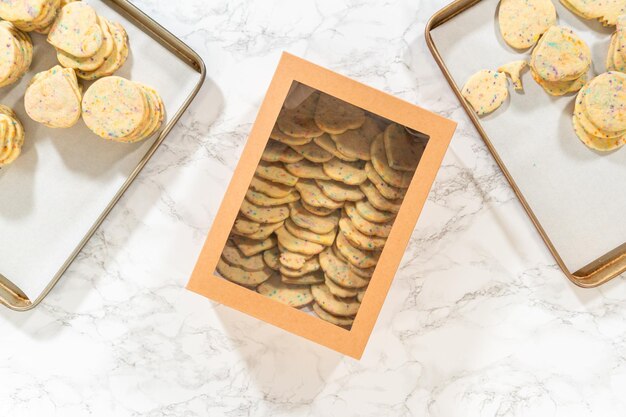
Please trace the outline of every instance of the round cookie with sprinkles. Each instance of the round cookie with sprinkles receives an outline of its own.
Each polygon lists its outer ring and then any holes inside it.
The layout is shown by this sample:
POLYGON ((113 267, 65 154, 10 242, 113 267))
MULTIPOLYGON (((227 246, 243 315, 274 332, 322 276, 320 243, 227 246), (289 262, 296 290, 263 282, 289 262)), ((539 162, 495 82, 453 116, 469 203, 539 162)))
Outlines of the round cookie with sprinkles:
POLYGON ((372 251, 373 250, 379 250, 383 248, 386 242, 386 238, 374 236, 369 236, 359 231, 353 224, 347 215, 344 215, 340 220, 339 227, 342 233, 352 245, 359 249, 372 251))
POLYGON ((330 232, 337 227, 340 217, 340 211, 336 210, 326 216, 319 216, 312 213, 302 206, 301 201, 290 204, 290 219, 297 225, 303 228, 310 230, 315 233, 322 234, 330 232))
POLYGON ((503 104, 509 95, 508 90, 508 82, 505 74, 496 71, 488 70, 480 70, 469 78, 463 87, 461 92, 463 96, 475 111, 477 115, 481 116, 493 112, 503 104))
POLYGON ((222 258, 220 258, 216 269, 223 277, 237 284, 248 287, 254 287, 268 280, 272 275, 273 271, 269 268, 265 268, 259 271, 247 271, 238 267, 230 265, 222 258))
POLYGON ((315 110, 315 123, 325 132, 333 134, 340 134, 350 129, 356 129, 362 126, 365 121, 365 112, 361 109, 344 101, 331 96, 327 94, 321 94, 315 110))
POLYGON ((278 223, 289 217, 289 209, 286 204, 275 206, 264 207, 255 205, 246 199, 243 200, 240 210, 241 214, 253 221, 263 224, 270 223, 278 223))
POLYGON ((246 199, 257 206, 266 207, 276 206, 294 202, 300 199, 299 193, 295 192, 290 192, 287 196, 280 198, 276 198, 270 197, 262 193, 249 189, 246 193, 246 199))
POLYGON ((264 282, 257 287, 257 291, 262 295, 275 300, 292 307, 302 307, 309 304, 314 300, 311 291, 310 286, 306 285, 292 285, 283 283, 278 275, 276 273, 268 280, 264 282))
POLYGON ((13 110, 6 106, 0 104, 0 167, 7 166, 16 160, 21 153, 21 150, 24 143, 24 130, 22 124, 13 110))
POLYGON ((28 70, 32 61, 33 48, 31 39, 29 35, 22 32, 9 22, 3 21, 0 24, 0 44, 3 48, 0 52, 0 87, 12 84, 21 78, 28 70))
POLYGON ((275 198, 283 198, 288 196, 292 191, 294 187, 287 185, 278 183, 270 181, 255 175, 252 179, 249 187, 253 190, 264 194, 270 197, 275 198))
POLYGON ((261 160, 258 165, 255 172, 256 176, 268 180, 272 182, 286 185, 292 187, 298 182, 298 177, 291 174, 287 171, 282 163, 272 163, 261 160))
POLYGON ((372 142, 381 131, 379 125, 371 117, 367 117, 361 127, 357 129, 349 130, 341 134, 331 135, 331 138, 335 141, 338 151, 347 156, 368 161, 371 159, 370 150, 372 142))
POLYGON ((310 256, 318 254, 324 250, 325 246, 320 244, 301 239, 295 236, 291 233, 283 226, 275 232, 281 246, 291 252, 310 256))
POLYGON ((314 303, 312 309, 318 316, 321 319, 335 325, 345 327, 349 327, 354 323, 354 319, 350 317, 342 317, 333 315, 329 313, 325 310, 318 304, 314 303))
POLYGON ((48 42, 56 48, 65 52, 75 57, 84 58, 90 57, 97 53, 101 46, 104 40, 102 29, 99 23, 97 14, 93 8, 83 1, 68 3, 61 11, 51 28, 47 38, 48 42))
POLYGON ((587 44, 576 34, 571 29, 559 26, 552 26, 545 33, 534 49, 531 56, 530 65, 533 71, 543 80, 550 82, 573 80, 578 78, 587 72, 591 64, 591 53, 587 44))
POLYGON ((296 152, 290 147, 284 143, 273 140, 270 139, 267 144, 263 152, 261 159, 267 162, 272 162, 295 163, 303 159, 303 157, 296 152))
POLYGON ((279 248, 275 246, 275 247, 265 250, 262 254, 264 263, 270 268, 274 270, 279 270, 280 268, 279 258, 280 256, 279 248))
POLYGON ((162 100, 156 91, 148 87, 117 76, 109 76, 94 82, 84 94, 82 104, 83 119, 88 128, 97 135, 103 138, 119 142, 134 142, 142 140, 156 132, 163 122, 165 110, 162 100))
POLYGON ((585 86, 582 99, 586 113, 589 119, 593 124, 602 129, 610 132, 614 132, 626 129, 626 74, 615 72, 607 72, 596 77, 585 86))
POLYGON ((286 284, 299 285, 311 285, 320 284, 324 283, 324 277, 322 271, 317 271, 315 272, 306 274, 302 276, 296 278, 292 278, 285 276, 281 276, 281 281, 286 284))
MULTIPOLYGON (((280 131, 289 137, 306 138, 305 143, 310 142, 315 137, 321 136, 324 132, 316 125, 314 118, 316 108, 320 97, 319 93, 313 93, 303 101, 296 108, 292 109, 283 108, 280 113, 277 120, 277 125, 280 131)), ((277 135, 271 138, 279 140, 277 135)), ((286 141, 284 142, 291 145, 291 144, 286 141)))
POLYGON ((348 156, 339 151, 335 142, 327 133, 321 136, 314 139, 314 142, 320 147, 331 154, 335 157, 345 161, 355 161, 359 159, 357 158, 348 156))
POLYGON ((343 161, 337 158, 334 158, 323 164, 323 171, 332 179, 348 185, 359 185, 366 181, 367 177, 364 168, 364 161, 359 161, 353 162, 343 161))
POLYGON ((304 160, 294 163, 285 164, 285 168, 293 175, 300 178, 312 179, 327 180, 331 179, 324 173, 322 165, 303 159, 304 160))
MULTIPOLYGON (((371 164, 382 180, 391 186, 404 189, 409 187, 411 181, 413 176, 413 172, 409 172, 399 171, 391 168, 388 161, 384 144, 384 138, 383 134, 379 134, 371 144, 371 164)), ((366 179, 368 176, 364 168, 366 179)))
POLYGON ((369 221, 377 223, 385 223, 395 219, 396 214, 391 212, 381 211, 374 207, 369 201, 365 200, 360 201, 356 202, 355 207, 359 214, 364 218, 369 221))
POLYGON ((349 263, 359 268, 363 269, 375 267, 377 263, 381 253, 380 251, 373 251, 361 250, 350 243, 343 233, 338 233, 335 244, 337 249, 346 259, 349 263))
POLYGON ((364 198, 364 193, 357 187, 359 186, 349 185, 335 181, 315 180, 318 186, 326 196, 338 202, 353 201, 358 201, 364 198))
POLYGON ((77 76, 86 80, 95 80, 107 76, 113 75, 125 62, 129 54, 128 36, 124 28, 118 23, 108 22, 109 29, 111 33, 113 42, 113 48, 110 54, 106 57, 101 65, 93 71, 77 70, 77 76))
POLYGON ((323 310, 336 316, 345 317, 351 317, 356 315, 361 304, 355 299, 341 299, 334 296, 325 284, 321 284, 319 285, 313 285, 311 288, 313 297, 316 302, 323 310))
POLYGON ((49 70, 36 74, 27 87, 24 98, 24 104, 27 114, 35 121, 52 128, 68 128, 77 123, 81 116, 81 91, 74 70, 56 66, 49 70))
POLYGON ((385 223, 377 223, 371 222, 362 217, 356 209, 354 203, 345 203, 344 209, 354 227, 362 233, 367 235, 385 238, 389 236, 393 223, 392 221, 385 223))
POLYGON ((363 288, 369 284, 369 280, 368 280, 353 273, 347 263, 342 261, 334 253, 330 247, 324 250, 319 256, 319 263, 326 276, 332 280, 337 284, 345 288, 363 288))
POLYGON ((247 271, 262 271, 266 266, 263 260, 263 255, 259 254, 249 257, 245 256, 229 239, 226 244, 222 252, 222 257, 228 264, 239 267, 247 271))
POLYGON ((331 210, 337 209, 343 206, 343 202, 339 202, 332 199, 325 195, 314 180, 305 179, 300 181, 296 184, 296 188, 300 194, 302 201, 307 204, 314 207, 320 207, 331 210))
POLYGON ((499 4, 498 21, 501 34, 506 43, 516 49, 525 49, 534 45, 542 34, 551 26, 556 25, 556 9, 550 0, 501 0, 499 4))
POLYGON ((238 228, 232 228, 232 234, 242 236, 248 239, 251 239, 259 241, 264 241, 270 237, 271 237, 274 232, 283 225, 284 222, 280 221, 282 222, 263 224, 259 224, 259 229, 252 233, 245 233, 239 232, 238 228))

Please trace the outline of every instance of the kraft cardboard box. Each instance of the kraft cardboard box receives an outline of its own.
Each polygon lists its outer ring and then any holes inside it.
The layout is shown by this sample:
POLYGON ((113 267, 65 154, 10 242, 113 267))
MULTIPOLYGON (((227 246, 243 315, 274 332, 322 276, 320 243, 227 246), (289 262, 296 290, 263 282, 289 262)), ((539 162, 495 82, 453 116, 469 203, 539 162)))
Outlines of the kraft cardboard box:
POLYGON ((418 218, 457 124, 421 108, 291 55, 283 54, 237 167, 187 287, 192 291, 357 359, 361 357, 418 218))

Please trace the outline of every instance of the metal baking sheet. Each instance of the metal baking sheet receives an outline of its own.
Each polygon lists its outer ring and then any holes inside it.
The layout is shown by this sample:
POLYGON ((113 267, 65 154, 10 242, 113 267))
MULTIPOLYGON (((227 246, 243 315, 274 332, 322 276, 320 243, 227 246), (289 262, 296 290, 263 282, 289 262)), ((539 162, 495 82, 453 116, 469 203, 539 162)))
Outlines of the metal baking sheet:
MULTIPOLYGON (((526 71, 523 75, 524 93, 517 93, 510 88, 511 96, 505 104, 493 114, 480 118, 470 115, 504 170, 551 249, 566 272, 610 270, 588 282, 576 282, 581 285, 596 284, 622 272, 623 266, 615 267, 615 262, 623 258, 626 235, 626 148, 610 153, 599 153, 585 147, 576 137, 571 123, 575 94, 558 97, 550 96, 541 89, 526 71)), ((497 22, 498 0, 462 1, 455 2, 434 16, 428 34, 432 50, 457 93, 469 76, 481 69, 494 69, 505 63, 530 57, 530 50, 521 52, 508 47, 501 37, 497 22)), ((596 21, 583 20, 557 2, 553 2, 556 6, 559 25, 570 27, 588 43, 592 51, 593 63, 589 76, 593 76, 605 71, 605 62, 610 36, 614 28, 604 28, 596 21)))
MULTIPOLYGON (((101 139, 89 131, 82 121, 70 129, 51 129, 33 122, 24 111, 23 95, 28 82, 35 73, 48 69, 57 64, 54 49, 45 42, 45 37, 38 34, 31 34, 35 48, 33 63, 28 73, 17 83, 0 90, 0 102, 13 108, 24 125, 26 136, 22 154, 13 164, 0 170, 0 302, 16 310, 26 310, 37 304, 53 286, 171 129, 198 91, 205 77, 204 65, 200 57, 187 46, 125 0, 88 1, 99 13, 112 21, 121 22, 128 33, 130 44, 130 54, 126 63, 116 74, 154 87, 162 96, 166 110, 166 118, 161 133, 137 144, 120 144, 101 139)), ((84 91, 92 83, 83 82, 84 91)))

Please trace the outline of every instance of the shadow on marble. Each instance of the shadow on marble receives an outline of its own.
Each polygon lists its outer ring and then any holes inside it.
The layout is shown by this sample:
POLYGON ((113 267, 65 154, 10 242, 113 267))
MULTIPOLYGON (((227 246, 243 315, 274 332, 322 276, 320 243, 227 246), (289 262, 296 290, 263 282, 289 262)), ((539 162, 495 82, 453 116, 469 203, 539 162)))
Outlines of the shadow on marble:
MULTIPOLYGON (((110 302, 102 293, 110 290, 106 286, 113 286, 126 281, 128 277, 121 277, 115 274, 120 263, 128 264, 132 255, 124 245, 113 246, 108 234, 122 237, 116 242, 127 242, 134 233, 142 233, 140 228, 146 215, 162 200, 171 200, 167 195, 169 187, 175 187, 182 167, 187 163, 196 163, 192 156, 200 151, 208 136, 208 130, 221 113, 224 103, 223 94, 214 81, 207 77, 194 101, 142 171, 84 248, 56 286, 39 306, 28 312, 15 312, 0 305, 0 319, 34 338, 49 339, 56 337, 64 328, 68 328, 78 317, 95 321, 102 317, 103 310, 111 307, 110 302), (80 311, 89 297, 101 297, 95 311, 80 311)), ((193 190, 190 190, 188 198, 194 199, 193 190)), ((133 281, 150 280, 144 276, 133 281)), ((140 272, 147 270, 139 266, 140 272)), ((125 302, 132 303, 132 297, 125 302)), ((177 249, 172 246, 172 253, 177 249)))
MULTIPOLYGON (((335 370, 343 360, 344 356, 327 348, 246 315, 223 305, 216 305, 214 311, 224 331, 237 347, 236 353, 243 359, 251 379, 259 391, 263 392, 266 399, 289 397, 291 403, 300 404, 311 402, 323 391, 335 370)), ((346 361, 353 361, 349 357, 346 361)))

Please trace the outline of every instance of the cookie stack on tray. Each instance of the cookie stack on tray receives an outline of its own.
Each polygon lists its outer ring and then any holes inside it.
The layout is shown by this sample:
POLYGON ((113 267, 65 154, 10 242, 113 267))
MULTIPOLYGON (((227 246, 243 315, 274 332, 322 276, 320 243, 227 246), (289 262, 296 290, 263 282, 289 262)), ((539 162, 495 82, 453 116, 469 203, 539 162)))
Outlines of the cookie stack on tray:
POLYGON ((68 3, 76 0, 25 0, 17 1, 14 0, 10 1, 4 1, 0 2, 0 19, 7 21, 12 22, 16 27, 25 32, 29 32, 33 31, 44 34, 48 33, 56 18, 60 9, 68 3))
POLYGON ((32 42, 29 35, 21 31, 11 23, 3 20, 0 24, 0 43, 4 48, 2 58, 0 61, 0 87, 12 84, 21 78, 28 70, 32 62, 33 50, 32 42))
POLYGON ((83 2, 72 2, 61 9, 58 19, 54 23, 48 35, 48 42, 56 48, 58 61, 62 66, 76 70, 77 76, 87 80, 92 80, 111 75, 122 66, 128 55, 128 38, 125 30, 120 24, 111 22, 102 16, 98 15, 92 7, 83 2))
POLYGON ((626 72, 626 15, 622 15, 617 19, 616 26, 616 30, 611 37, 606 62, 606 67, 608 71, 615 71, 626 72))
POLYGON ((0 104, 0 167, 7 165, 14 161, 20 155, 24 140, 24 129, 13 110, 6 106, 0 104))
POLYGON ((349 327, 353 323, 385 242, 424 147, 402 127, 365 112, 361 109, 323 93, 312 91, 295 107, 283 107, 271 134, 217 268, 223 277, 294 307, 302 307, 312 304, 312 309, 320 318, 340 326, 349 327))

